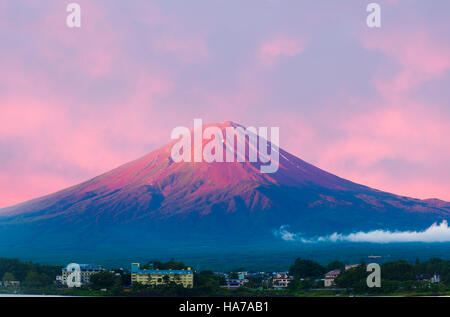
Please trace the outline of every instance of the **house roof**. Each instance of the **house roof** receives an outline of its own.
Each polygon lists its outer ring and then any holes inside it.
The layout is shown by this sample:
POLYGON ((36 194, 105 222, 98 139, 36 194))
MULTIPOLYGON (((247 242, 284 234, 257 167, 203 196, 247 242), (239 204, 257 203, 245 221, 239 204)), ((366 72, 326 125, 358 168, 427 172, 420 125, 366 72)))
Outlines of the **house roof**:
POLYGON ((333 270, 325 274, 325 277, 339 276, 338 275, 342 272, 338 269, 334 270, 333 270))

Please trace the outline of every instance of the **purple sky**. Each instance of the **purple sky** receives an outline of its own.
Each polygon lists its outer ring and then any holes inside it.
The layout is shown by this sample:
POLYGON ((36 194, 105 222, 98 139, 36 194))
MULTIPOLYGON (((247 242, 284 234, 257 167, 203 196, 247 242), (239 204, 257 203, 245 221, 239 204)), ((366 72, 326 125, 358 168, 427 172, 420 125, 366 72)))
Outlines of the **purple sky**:
POLYGON ((280 146, 307 161, 342 177, 390 192, 422 198, 437 197, 450 201, 450 2, 446 0, 377 1, 382 7, 382 28, 373 30, 366 26, 366 5, 372 1, 227 0, 117 1, 112 0, 78 1, 82 9, 82 29, 70 29, 65 25, 67 1, 0 0, 0 208, 52 192, 83 181, 154 150, 168 142, 172 128, 180 125, 192 127, 194 118, 202 118, 204 122, 234 121, 243 125, 280 126, 280 146))

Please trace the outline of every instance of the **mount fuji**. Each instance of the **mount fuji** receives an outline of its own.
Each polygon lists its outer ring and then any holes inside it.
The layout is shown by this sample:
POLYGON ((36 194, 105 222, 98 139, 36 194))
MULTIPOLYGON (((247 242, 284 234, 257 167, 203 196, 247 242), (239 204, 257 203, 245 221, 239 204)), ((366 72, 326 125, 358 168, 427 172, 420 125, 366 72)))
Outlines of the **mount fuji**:
MULTIPOLYGON (((274 231, 283 226, 289 225, 290 230, 311 237, 330 234, 335 232, 346 233, 379 229, 390 230, 424 230, 433 223, 450 219, 450 203, 435 199, 423 200, 396 195, 351 182, 322 170, 279 148, 279 169, 273 174, 261 174, 258 164, 247 161, 228 163, 187 162, 175 163, 171 158, 171 143, 147 155, 80 184, 55 193, 0 210, 0 255, 15 254, 15 250, 25 250, 29 254, 67 253, 93 256, 100 255, 111 257, 131 257, 135 251, 144 254, 158 254, 173 249, 219 250, 233 246, 250 249, 262 245, 268 252, 285 242, 275 235, 274 231)), ((238 127, 232 121, 216 125, 223 131, 229 126, 238 127)))

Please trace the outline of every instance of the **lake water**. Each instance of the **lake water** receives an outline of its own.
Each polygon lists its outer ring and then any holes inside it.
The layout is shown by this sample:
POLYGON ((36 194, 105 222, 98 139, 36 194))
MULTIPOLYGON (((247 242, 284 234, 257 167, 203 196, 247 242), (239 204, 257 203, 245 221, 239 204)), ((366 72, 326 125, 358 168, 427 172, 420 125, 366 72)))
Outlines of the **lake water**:
POLYGON ((17 294, 0 294, 0 297, 66 297, 68 296, 51 295, 35 295, 17 294))

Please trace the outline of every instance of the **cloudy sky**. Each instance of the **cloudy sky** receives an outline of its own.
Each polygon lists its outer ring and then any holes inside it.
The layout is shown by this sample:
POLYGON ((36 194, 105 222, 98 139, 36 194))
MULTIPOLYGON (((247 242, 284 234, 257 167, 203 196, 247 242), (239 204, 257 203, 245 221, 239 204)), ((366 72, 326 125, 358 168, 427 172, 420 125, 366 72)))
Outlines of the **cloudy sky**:
POLYGON ((193 118, 202 118, 204 122, 234 121, 244 125, 280 127, 280 146, 307 161, 345 178, 394 193, 422 198, 436 197, 450 200, 450 38, 450 1, 396 0, 378 1, 382 9, 382 28, 372 29, 366 26, 366 5, 371 1, 303 0, 185 0, 161 1, 77 0, 82 9, 82 28, 70 30, 66 25, 66 1, 0 0, 0 208, 76 184, 150 152, 169 141, 171 130, 177 126, 193 126, 193 118))

